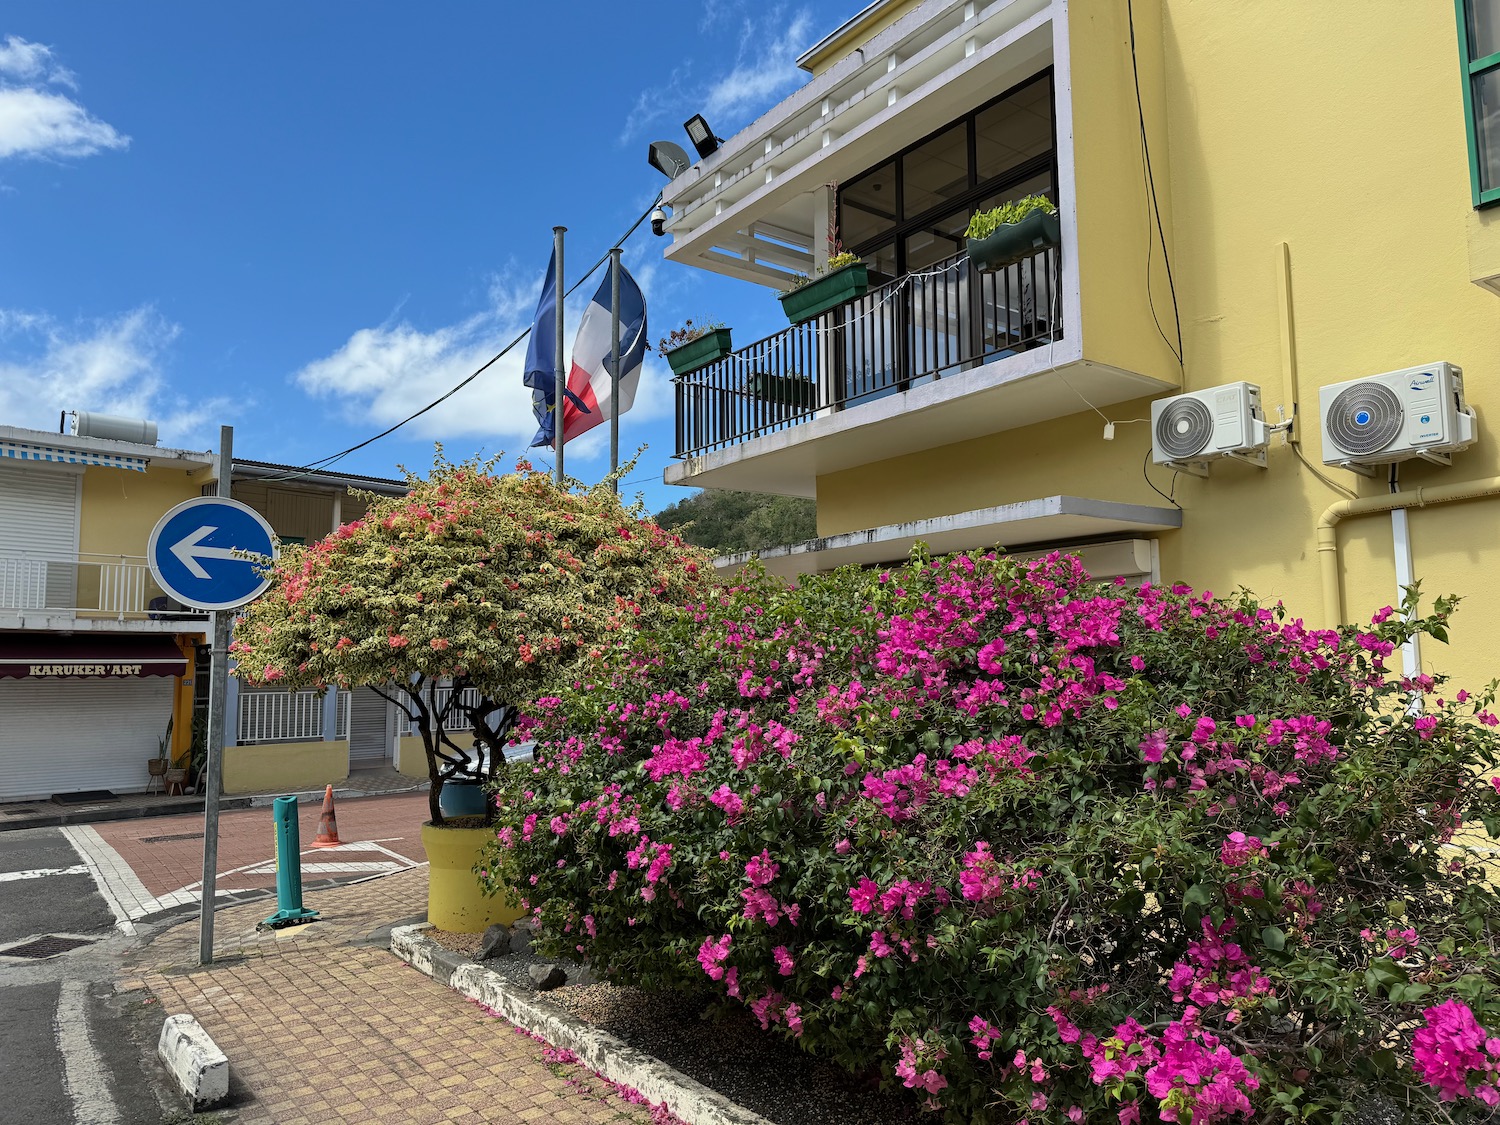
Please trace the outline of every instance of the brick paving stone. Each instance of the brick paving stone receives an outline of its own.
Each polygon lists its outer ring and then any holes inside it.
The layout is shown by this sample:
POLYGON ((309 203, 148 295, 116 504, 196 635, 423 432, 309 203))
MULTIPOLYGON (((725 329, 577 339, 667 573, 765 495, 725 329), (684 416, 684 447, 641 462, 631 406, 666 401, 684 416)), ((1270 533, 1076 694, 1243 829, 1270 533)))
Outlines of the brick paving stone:
POLYGON ((481 1125, 494 1121, 553 1122, 649 1122, 649 1112, 611 1097, 585 1096, 541 1061, 540 1046, 441 984, 409 968, 381 946, 366 943, 373 930, 423 912, 427 872, 416 869, 345 887, 307 893, 306 904, 323 914, 316 922, 279 931, 257 932, 255 925, 268 911, 263 903, 228 908, 216 914, 215 966, 197 966, 198 923, 186 923, 163 932, 123 969, 125 982, 156 994, 166 1014, 193 1013, 228 1056, 235 1081, 248 1095, 233 1111, 237 1125, 298 1125, 302 1122, 401 1122, 416 1125, 481 1125))

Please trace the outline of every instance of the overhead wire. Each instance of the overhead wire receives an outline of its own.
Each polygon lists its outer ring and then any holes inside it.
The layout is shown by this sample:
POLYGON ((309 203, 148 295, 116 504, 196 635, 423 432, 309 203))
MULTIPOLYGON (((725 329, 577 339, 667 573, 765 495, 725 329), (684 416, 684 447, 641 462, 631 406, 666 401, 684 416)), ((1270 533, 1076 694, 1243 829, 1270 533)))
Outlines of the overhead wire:
POLYGON ((1133 19, 1133 0, 1127 0, 1127 11, 1133 80, 1137 106, 1145 181, 1155 219, 1156 232, 1160 243, 1171 295, 1176 333, 1175 348, 1162 327, 1151 290, 1152 239, 1148 220, 1148 243, 1146 264, 1148 301, 1157 330, 1182 369, 1185 365, 1180 314, 1175 289, 1175 284, 1163 228, 1155 186, 1144 115, 1138 68, 1135 31, 1133 19))
MULTIPOLYGON (((345 457, 378 441, 432 410, 475 380, 529 336, 533 326, 529 325, 497 353, 462 380, 430 403, 377 434, 333 455, 311 462, 297 471, 279 476, 262 478, 267 481, 285 481, 307 477, 323 471, 345 457)), ((585 283, 608 260, 610 252, 622 246, 650 215, 663 197, 659 192, 651 204, 631 226, 572 286, 565 290, 559 302, 559 316, 564 301, 585 283)))

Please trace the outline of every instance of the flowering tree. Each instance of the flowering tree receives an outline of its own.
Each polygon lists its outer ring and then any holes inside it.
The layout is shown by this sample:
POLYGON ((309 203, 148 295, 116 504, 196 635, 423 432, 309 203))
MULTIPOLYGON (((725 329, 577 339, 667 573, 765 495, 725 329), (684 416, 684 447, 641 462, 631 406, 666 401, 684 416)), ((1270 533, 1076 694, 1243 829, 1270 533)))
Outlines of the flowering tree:
POLYGON ((703 593, 713 574, 704 554, 642 517, 640 507, 623 507, 606 482, 583 491, 562 490, 524 461, 511 476, 492 475, 493 462, 450 465, 439 457, 432 473, 400 498, 376 498, 365 516, 309 548, 287 548, 274 568, 272 586, 241 618, 233 647, 240 676, 251 683, 323 690, 368 685, 397 705, 419 731, 427 757, 432 823, 444 823, 438 799, 444 780, 456 777, 494 780, 520 706, 577 676, 580 668, 673 604, 703 593), (483 755, 467 751, 453 741, 454 732, 470 733, 483 755))
POLYGON ((859 1069, 872 1063, 955 1121, 1101 1122, 1340 1121, 1358 1099, 1376 1095, 1458 1114, 1500 1101, 1496 936, 1500 906, 1465 824, 1500 833, 1494 694, 1441 696, 1432 677, 1403 680, 1384 665, 1394 646, 1418 629, 1443 637, 1450 600, 1418 621, 1416 595, 1366 628, 1318 632, 1248 598, 1095 584, 1066 556, 1026 564, 960 556, 885 572, 838 572, 786 590, 753 582, 659 625, 589 682, 538 701, 524 722, 539 739, 537 773, 503 781, 501 824, 488 866, 525 894, 551 952, 583 952, 600 971, 651 986, 712 989, 746 1006, 758 1022, 859 1069))

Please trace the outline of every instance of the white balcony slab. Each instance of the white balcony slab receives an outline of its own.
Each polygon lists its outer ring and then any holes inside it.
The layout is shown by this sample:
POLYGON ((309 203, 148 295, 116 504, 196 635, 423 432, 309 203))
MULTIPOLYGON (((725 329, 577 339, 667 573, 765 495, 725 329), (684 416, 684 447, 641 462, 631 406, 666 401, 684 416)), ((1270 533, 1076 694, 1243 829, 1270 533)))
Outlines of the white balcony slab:
POLYGON ((669 465, 664 472, 664 483, 692 487, 754 491, 815 499, 817 476, 952 444, 1080 412, 1162 393, 1174 385, 1136 373, 1077 358, 1077 344, 1065 337, 1058 344, 1000 358, 966 372, 819 417, 669 465))
MULTIPOLYGON (((1182 512, 1178 509, 1130 504, 1066 495, 1059 495, 820 538, 757 552, 742 552, 716 558, 715 568, 732 572, 756 557, 771 575, 788 578, 849 565, 875 565, 903 560, 918 541, 925 543, 934 555, 1001 546, 1008 551, 1028 545, 1127 534, 1156 533, 1181 528, 1182 512)), ((1116 562, 1117 572, 1150 574, 1152 566, 1148 544, 1146 558, 1132 565, 1116 562)))

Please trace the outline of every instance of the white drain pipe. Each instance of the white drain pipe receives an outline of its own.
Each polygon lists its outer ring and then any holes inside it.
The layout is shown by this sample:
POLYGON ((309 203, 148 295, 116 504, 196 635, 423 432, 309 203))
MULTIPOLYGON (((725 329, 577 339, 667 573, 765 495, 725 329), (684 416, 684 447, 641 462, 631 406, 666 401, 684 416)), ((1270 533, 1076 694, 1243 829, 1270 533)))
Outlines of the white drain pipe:
MULTIPOLYGON (((1329 506, 1318 519, 1317 534, 1323 591, 1324 622, 1326 628, 1336 628, 1345 622, 1338 562, 1337 526, 1343 519, 1388 511, 1392 513, 1398 584, 1409 584, 1414 578, 1407 522, 1407 509, 1457 501, 1485 498, 1500 495, 1500 475, 1473 480, 1337 502, 1329 506)), ((1406 655, 1408 675, 1419 671, 1417 650, 1414 645, 1406 655)))

